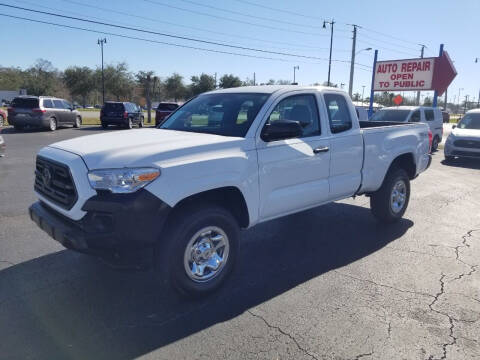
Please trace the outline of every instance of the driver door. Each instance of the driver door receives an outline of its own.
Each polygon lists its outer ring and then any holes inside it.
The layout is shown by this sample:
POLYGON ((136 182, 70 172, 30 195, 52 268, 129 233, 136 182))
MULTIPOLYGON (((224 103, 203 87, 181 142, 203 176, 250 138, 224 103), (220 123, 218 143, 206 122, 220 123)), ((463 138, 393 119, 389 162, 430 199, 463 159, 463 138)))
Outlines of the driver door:
POLYGON ((264 125, 279 120, 290 120, 299 121, 303 129, 302 137, 277 140, 266 142, 260 139, 257 147, 258 155, 260 194, 260 206, 259 213, 261 221, 277 217, 312 207, 328 201, 329 195, 330 142, 327 134, 321 128, 317 94, 313 92, 309 92, 282 97, 277 100, 264 125))

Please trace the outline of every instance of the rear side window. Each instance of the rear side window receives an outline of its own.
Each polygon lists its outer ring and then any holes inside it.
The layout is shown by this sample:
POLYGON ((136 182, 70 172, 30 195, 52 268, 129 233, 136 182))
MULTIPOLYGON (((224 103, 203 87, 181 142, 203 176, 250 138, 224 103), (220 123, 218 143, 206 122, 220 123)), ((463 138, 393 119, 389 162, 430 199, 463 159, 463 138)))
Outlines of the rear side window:
POLYGON ((342 95, 332 94, 325 94, 324 97, 326 103, 329 120, 330 124, 330 128, 332 133, 339 133, 348 130, 352 128, 352 121, 348 105, 345 99, 342 95))
POLYGON ((44 99, 43 102, 43 107, 46 108, 52 108, 54 107, 53 104, 52 100, 48 99, 44 99))
POLYGON ((26 108, 31 109, 40 107, 39 106, 39 100, 35 98, 16 98, 12 100, 11 106, 14 108, 26 108))
POLYGON ((104 109, 108 111, 112 111, 123 112, 124 110, 124 105, 121 103, 107 103, 104 105, 104 109))
POLYGON ((60 100, 53 100, 54 106, 57 109, 64 109, 64 106, 62 101, 60 100))
POLYGON ((435 119, 434 115, 434 111, 432 110, 425 110, 424 113, 425 113, 425 117, 427 121, 433 121, 435 119))
POLYGON ((162 111, 173 111, 177 109, 178 107, 178 105, 174 104, 164 104, 160 103, 158 106, 157 110, 162 111))

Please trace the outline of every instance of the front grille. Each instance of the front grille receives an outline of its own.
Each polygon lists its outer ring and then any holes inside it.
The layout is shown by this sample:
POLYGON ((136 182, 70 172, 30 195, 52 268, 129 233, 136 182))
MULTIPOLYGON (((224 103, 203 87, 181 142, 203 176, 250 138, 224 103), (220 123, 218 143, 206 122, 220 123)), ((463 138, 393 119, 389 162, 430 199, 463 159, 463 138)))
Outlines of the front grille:
POLYGON ((471 157, 480 158, 480 152, 475 153, 475 152, 460 151, 456 150, 454 151, 453 151, 451 155, 456 156, 471 157))
POLYGON ((480 149, 480 141, 476 140, 457 140, 454 142, 454 146, 459 147, 465 148, 469 148, 480 149))
POLYGON ((77 200, 77 194, 73 180, 68 166, 40 156, 37 156, 36 162, 35 179, 34 189, 46 198, 55 204, 67 210, 71 209, 77 200))

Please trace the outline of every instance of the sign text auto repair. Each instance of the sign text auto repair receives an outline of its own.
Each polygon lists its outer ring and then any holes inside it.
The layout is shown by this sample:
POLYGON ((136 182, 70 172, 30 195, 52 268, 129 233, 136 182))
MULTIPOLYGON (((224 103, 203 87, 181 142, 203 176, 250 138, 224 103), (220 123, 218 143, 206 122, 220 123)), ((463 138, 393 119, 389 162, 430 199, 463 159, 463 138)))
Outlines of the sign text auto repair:
POLYGON ((399 91, 422 90, 432 90, 432 82, 434 71, 435 58, 420 58, 418 59, 397 60, 389 61, 381 61, 377 62, 375 70, 374 91, 399 91))

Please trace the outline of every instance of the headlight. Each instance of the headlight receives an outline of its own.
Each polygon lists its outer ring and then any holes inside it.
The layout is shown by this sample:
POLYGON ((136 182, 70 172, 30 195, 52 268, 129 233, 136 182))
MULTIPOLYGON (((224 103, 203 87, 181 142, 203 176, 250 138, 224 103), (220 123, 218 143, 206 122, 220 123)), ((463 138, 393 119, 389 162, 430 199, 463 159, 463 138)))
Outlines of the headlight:
POLYGON ((89 182, 93 189, 98 190, 108 190, 114 193, 132 193, 144 187, 155 179, 160 175, 160 170, 153 168, 123 168, 119 169, 108 169, 94 170, 89 172, 88 175, 89 182))

